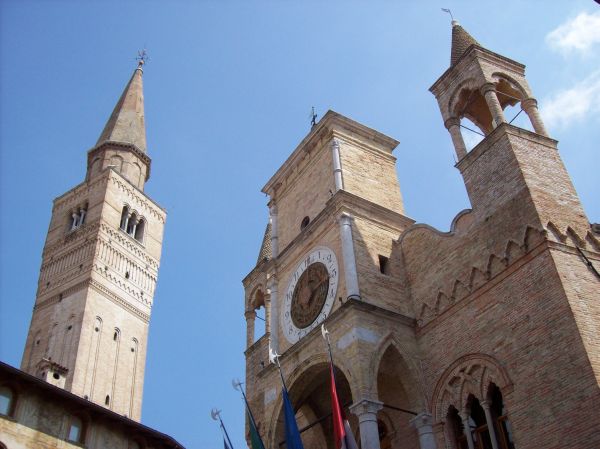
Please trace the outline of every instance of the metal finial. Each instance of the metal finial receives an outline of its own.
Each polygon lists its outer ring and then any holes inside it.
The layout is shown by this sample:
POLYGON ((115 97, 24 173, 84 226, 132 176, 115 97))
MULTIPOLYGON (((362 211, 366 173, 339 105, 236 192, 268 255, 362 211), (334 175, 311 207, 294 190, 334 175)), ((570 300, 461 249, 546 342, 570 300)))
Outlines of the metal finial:
POLYGON ((221 411, 216 408, 213 408, 211 411, 211 416, 213 420, 217 421, 220 419, 220 415, 221 411))
POLYGON ((243 391, 241 387, 244 384, 238 379, 233 379, 232 381, 232 385, 235 390, 239 391, 243 391))
POLYGON ((455 21, 453 16, 451 10, 446 8, 441 8, 442 11, 449 14, 451 18, 452 22, 453 25, 456 21, 455 21))
POLYGON ((311 122, 311 128, 315 126, 316 124, 316 120, 318 116, 318 115, 315 110, 315 108, 313 105, 310 116, 311 122))
POLYGON ((146 62, 150 60, 146 49, 145 48, 143 49, 138 51, 138 56, 135 58, 138 62, 138 68, 141 68, 146 62))

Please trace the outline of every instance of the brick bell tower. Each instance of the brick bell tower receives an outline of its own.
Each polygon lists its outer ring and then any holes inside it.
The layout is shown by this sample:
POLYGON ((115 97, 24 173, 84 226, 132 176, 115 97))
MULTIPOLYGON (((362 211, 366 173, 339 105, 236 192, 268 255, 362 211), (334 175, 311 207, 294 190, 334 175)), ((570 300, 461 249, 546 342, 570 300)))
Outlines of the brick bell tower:
POLYGON ((51 219, 43 253, 36 300, 21 366, 23 370, 82 397, 136 420, 140 420, 142 401, 148 327, 160 260, 166 212, 143 192, 144 184, 149 179, 151 162, 146 150, 143 91, 143 60, 141 60, 124 90, 96 144, 88 153, 86 180, 54 200, 51 219))

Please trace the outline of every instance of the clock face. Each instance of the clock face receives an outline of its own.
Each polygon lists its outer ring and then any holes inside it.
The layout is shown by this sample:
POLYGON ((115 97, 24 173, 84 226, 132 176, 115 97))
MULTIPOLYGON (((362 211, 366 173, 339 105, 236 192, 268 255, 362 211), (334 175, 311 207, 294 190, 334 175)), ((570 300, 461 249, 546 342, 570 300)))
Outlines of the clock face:
POLYGON ((294 343, 323 321, 329 313, 334 302, 337 289, 339 272, 336 258, 334 252, 328 248, 318 247, 305 257, 292 274, 285 298, 282 313, 283 332, 289 342, 294 343))

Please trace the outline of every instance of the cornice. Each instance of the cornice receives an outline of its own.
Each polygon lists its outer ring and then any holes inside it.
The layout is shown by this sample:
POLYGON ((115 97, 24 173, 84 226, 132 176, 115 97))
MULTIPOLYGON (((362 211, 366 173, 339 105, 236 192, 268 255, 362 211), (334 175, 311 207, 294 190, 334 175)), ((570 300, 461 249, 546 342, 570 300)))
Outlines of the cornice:
POLYGON ((110 141, 105 141, 89 150, 88 153, 88 167, 90 166, 90 162, 96 154, 106 150, 115 149, 115 148, 121 151, 131 152, 143 162, 147 167, 145 181, 149 180, 151 168, 151 158, 147 154, 147 153, 141 150, 135 145, 131 143, 115 141, 109 140, 110 141))
MULTIPOLYGON (((363 147, 366 143, 357 139, 348 133, 345 133, 336 127, 347 130, 351 133, 365 137, 368 141, 372 141, 385 148, 390 148, 389 154, 398 145, 398 141, 388 136, 331 110, 329 110, 319 122, 301 142, 267 183, 261 191, 272 197, 275 189, 280 183, 280 179, 288 179, 291 173, 304 158, 303 154, 312 152, 319 144, 323 140, 328 140, 335 135, 340 137, 343 141, 345 139, 362 142, 363 147)), ((385 154, 382 150, 378 150, 383 154, 385 154)))
POLYGON ((131 198, 139 205, 147 210, 148 214, 154 217, 164 224, 166 220, 166 211, 154 201, 151 199, 144 193, 132 186, 130 182, 124 179, 121 175, 110 169, 110 181, 131 198))

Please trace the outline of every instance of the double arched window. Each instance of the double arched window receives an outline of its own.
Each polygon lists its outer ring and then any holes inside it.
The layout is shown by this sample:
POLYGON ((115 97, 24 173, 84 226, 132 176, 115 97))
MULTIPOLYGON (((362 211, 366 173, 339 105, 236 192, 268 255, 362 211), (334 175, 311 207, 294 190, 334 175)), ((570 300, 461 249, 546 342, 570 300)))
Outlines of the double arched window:
POLYGON ((131 211, 128 206, 124 206, 122 212, 120 224, 120 229, 140 242, 143 242, 144 235, 145 229, 145 219, 139 216, 135 211, 131 211))
POLYGON ((82 205, 75 207, 69 212, 69 216, 68 220, 69 222, 69 226, 68 230, 73 231, 77 229, 83 225, 87 214, 88 205, 87 203, 82 205))
POLYGON ((476 449, 515 449, 512 436, 512 432, 503 401, 500 389, 493 382, 489 387, 487 397, 482 401, 470 394, 465 407, 461 413, 453 406, 449 407, 447 418, 453 435, 456 449, 468 449, 472 447, 476 449))

